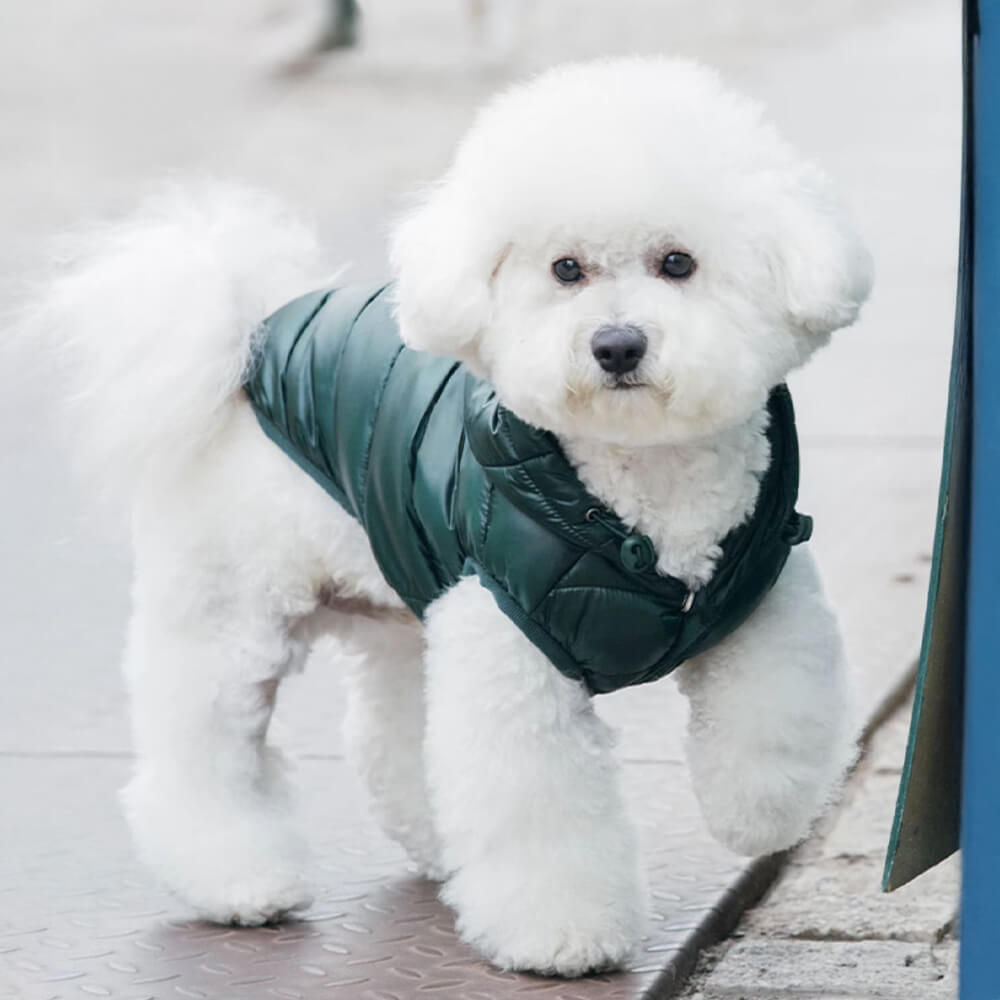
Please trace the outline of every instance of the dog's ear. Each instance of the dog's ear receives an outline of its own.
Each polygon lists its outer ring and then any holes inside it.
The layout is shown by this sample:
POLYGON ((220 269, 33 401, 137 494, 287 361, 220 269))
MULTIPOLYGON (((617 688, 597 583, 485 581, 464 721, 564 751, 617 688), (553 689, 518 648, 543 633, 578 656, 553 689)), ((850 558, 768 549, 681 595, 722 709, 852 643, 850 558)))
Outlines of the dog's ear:
POLYGON ((390 253, 396 284, 397 315, 403 341, 412 348, 474 362, 476 338, 489 322, 492 310, 491 280, 500 252, 490 240, 489 228, 482 225, 475 204, 466 204, 447 179, 425 194, 421 203, 398 223, 392 235, 390 253))
POLYGON ((791 193, 779 199, 779 208, 773 219, 775 243, 769 262, 784 309, 794 326, 803 333, 824 340, 835 330, 853 323, 870 293, 873 280, 873 262, 846 210, 837 197, 827 179, 818 172, 811 171, 796 178, 791 193))

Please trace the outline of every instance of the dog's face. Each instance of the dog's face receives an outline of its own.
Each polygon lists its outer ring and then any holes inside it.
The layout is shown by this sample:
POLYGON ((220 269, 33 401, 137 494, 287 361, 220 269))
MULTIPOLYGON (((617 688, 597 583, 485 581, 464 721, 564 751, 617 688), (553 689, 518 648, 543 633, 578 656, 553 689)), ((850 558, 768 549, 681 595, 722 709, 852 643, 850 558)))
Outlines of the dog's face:
POLYGON ((523 419, 562 435, 630 446, 694 440, 747 419, 777 384, 840 327, 852 322, 871 287, 871 261, 821 173, 799 159, 761 118, 760 108, 722 89, 714 74, 685 61, 628 59, 561 67, 502 95, 482 111, 446 176, 396 232, 393 245, 401 332, 409 346, 461 358, 494 383, 502 401, 523 419))

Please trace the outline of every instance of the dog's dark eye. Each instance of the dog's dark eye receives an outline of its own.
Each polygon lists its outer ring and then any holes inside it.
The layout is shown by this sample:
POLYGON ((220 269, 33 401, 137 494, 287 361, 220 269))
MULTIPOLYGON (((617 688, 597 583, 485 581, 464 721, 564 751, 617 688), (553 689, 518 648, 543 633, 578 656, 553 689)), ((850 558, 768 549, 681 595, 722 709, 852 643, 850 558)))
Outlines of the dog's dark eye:
POLYGON ((553 273, 557 280, 564 284, 572 284, 580 281, 583 277, 583 271, 578 261, 572 258, 562 258, 554 262, 552 266, 553 273))
POLYGON ((670 278, 681 279, 688 277, 693 272, 695 263, 692 257, 687 253, 677 251, 666 254, 661 265, 661 274, 670 278))

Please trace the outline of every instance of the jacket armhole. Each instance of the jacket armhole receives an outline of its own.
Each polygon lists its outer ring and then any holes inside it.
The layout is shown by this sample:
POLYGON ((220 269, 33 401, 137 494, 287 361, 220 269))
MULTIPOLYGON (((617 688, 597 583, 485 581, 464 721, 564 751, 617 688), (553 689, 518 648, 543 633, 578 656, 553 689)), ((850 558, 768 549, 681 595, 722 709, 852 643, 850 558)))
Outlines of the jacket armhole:
POLYGON ((493 577, 480 565, 470 558, 466 558, 463 568, 463 576, 476 575, 481 583, 491 594, 501 612, 508 617, 539 651, 543 653, 562 674, 572 680, 586 683, 581 667, 567 650, 556 641, 540 626, 527 613, 493 577))

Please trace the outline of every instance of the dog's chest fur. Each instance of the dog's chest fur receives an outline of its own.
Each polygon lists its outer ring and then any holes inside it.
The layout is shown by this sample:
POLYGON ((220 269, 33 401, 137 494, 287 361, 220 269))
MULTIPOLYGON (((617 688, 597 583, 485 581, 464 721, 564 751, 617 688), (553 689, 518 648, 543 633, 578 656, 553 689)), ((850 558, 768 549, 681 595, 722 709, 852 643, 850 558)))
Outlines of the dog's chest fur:
POLYGON ((710 580, 722 551, 719 544, 728 532, 752 515, 762 476, 769 465, 770 449, 766 434, 767 411, 763 408, 746 423, 696 443, 631 450, 590 441, 562 439, 561 444, 585 487, 631 528, 649 536, 657 550, 659 572, 681 579, 694 590, 710 580))

